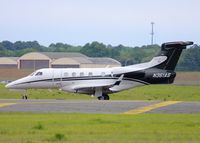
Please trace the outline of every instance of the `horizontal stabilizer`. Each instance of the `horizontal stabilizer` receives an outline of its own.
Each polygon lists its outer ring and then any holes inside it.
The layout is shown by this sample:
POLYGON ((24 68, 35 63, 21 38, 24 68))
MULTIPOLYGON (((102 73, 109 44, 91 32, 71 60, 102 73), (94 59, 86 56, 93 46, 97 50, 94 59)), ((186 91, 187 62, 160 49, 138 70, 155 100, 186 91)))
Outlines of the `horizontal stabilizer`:
POLYGON ((190 46, 188 45, 193 45, 193 42, 191 41, 182 42, 184 41, 178 41, 176 42, 170 42, 164 43, 163 42, 162 47, 169 48, 183 47, 190 46))

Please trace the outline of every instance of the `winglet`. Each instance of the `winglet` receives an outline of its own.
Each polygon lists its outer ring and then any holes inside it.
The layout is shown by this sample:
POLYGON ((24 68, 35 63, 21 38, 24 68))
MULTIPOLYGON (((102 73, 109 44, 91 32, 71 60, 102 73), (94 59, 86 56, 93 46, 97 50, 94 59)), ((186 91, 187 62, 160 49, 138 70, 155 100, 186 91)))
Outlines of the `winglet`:
POLYGON ((122 74, 115 83, 114 85, 119 85, 121 82, 124 76, 124 74, 122 74))

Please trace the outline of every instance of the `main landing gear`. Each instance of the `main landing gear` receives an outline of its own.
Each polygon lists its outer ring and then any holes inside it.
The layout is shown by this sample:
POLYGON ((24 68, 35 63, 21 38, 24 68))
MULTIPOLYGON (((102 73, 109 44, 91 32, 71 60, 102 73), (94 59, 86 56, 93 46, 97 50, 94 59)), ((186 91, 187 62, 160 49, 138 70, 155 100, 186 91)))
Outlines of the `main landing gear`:
POLYGON ((95 93, 94 94, 98 99, 99 100, 109 100, 110 99, 108 95, 109 94, 103 93, 102 87, 98 87, 100 88, 95 88, 95 93))
POLYGON ((100 96, 99 95, 98 100, 109 100, 110 98, 108 95, 108 94, 103 93, 102 96, 100 96))

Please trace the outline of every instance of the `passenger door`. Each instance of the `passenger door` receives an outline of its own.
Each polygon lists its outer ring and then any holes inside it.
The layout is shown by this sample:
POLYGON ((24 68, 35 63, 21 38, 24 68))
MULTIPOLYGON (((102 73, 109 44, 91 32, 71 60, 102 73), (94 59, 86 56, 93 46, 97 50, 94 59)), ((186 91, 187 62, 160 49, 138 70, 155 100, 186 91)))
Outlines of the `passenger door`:
POLYGON ((56 88, 61 88, 62 86, 62 70, 53 70, 52 79, 53 87, 56 88))

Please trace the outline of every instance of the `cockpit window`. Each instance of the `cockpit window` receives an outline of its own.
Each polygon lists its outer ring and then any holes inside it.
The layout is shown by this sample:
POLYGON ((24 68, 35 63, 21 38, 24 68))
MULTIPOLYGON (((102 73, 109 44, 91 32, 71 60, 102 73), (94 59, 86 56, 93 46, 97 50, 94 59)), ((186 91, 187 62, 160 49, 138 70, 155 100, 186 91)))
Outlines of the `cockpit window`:
POLYGON ((38 72, 34 75, 36 76, 40 76, 44 73, 41 72, 38 72))

